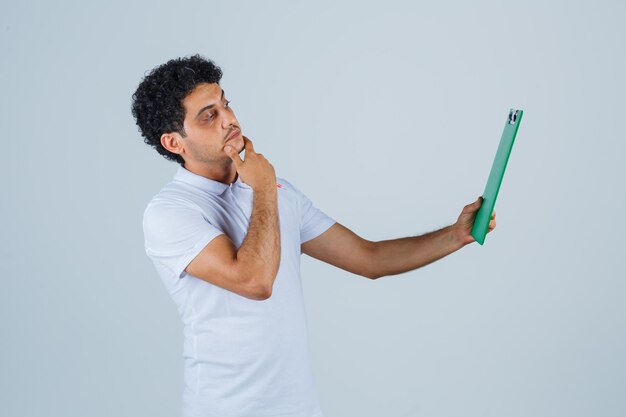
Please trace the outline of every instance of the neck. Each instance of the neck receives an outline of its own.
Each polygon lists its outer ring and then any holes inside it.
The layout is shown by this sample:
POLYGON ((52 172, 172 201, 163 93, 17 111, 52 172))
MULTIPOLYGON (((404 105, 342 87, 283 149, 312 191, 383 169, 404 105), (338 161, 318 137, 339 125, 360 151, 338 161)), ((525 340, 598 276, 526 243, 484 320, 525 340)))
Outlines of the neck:
POLYGON ((183 163, 184 168, 193 173, 204 177, 213 180, 226 184, 234 183, 238 179, 238 174, 232 161, 228 161, 225 165, 199 164, 198 165, 187 162, 183 163))

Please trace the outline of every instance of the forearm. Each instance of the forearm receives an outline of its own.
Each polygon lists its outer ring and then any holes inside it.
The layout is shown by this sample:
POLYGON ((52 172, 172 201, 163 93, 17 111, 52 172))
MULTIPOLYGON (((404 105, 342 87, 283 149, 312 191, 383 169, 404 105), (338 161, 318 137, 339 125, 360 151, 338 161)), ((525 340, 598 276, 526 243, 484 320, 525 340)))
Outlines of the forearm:
POLYGON ((251 273, 263 282, 259 283, 270 292, 279 268, 280 256, 280 233, 277 202, 277 193, 275 188, 268 190, 255 190, 253 194, 253 205, 248 232, 237 253, 238 261, 246 263, 246 269, 253 272, 251 273))
POLYGON ((454 226, 449 226, 423 235, 375 242, 373 261, 372 265, 376 278, 385 276, 398 274, 416 269, 429 264, 450 254, 464 246, 459 240, 454 226))

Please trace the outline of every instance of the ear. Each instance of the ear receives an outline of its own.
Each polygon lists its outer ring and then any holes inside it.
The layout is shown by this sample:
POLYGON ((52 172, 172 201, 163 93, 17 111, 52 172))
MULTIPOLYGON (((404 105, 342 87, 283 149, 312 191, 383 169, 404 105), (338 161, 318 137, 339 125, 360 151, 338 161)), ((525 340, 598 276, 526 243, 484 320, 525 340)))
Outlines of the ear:
POLYGON ((165 133, 161 135, 160 141, 163 147, 169 151, 176 154, 181 154, 183 150, 182 145, 182 140, 179 134, 175 132, 165 133))

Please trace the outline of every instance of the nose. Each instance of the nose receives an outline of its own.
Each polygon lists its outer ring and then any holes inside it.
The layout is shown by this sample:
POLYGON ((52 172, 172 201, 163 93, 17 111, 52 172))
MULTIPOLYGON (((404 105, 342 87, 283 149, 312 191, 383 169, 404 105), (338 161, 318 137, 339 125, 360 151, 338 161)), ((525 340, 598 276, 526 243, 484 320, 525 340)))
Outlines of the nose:
POLYGON ((224 129, 226 129, 232 126, 237 126, 237 120, 234 114, 234 112, 230 111, 231 112, 226 111, 228 112, 224 112, 224 116, 222 119, 222 125, 224 129))

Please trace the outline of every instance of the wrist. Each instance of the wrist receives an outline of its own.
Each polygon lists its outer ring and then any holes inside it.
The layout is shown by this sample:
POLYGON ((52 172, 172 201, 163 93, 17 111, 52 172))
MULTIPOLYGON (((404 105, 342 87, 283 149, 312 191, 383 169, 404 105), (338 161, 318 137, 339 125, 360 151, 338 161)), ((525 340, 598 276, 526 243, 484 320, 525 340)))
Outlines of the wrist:
POLYGON ((463 234, 462 232, 457 224, 452 224, 454 225, 449 226, 450 239, 455 249, 456 250, 460 249, 470 242, 468 242, 463 238, 463 234))
POLYGON ((258 192, 264 194, 269 194, 276 193, 277 191, 277 187, 276 182, 266 182, 264 183, 259 185, 253 188, 253 191, 258 192))

